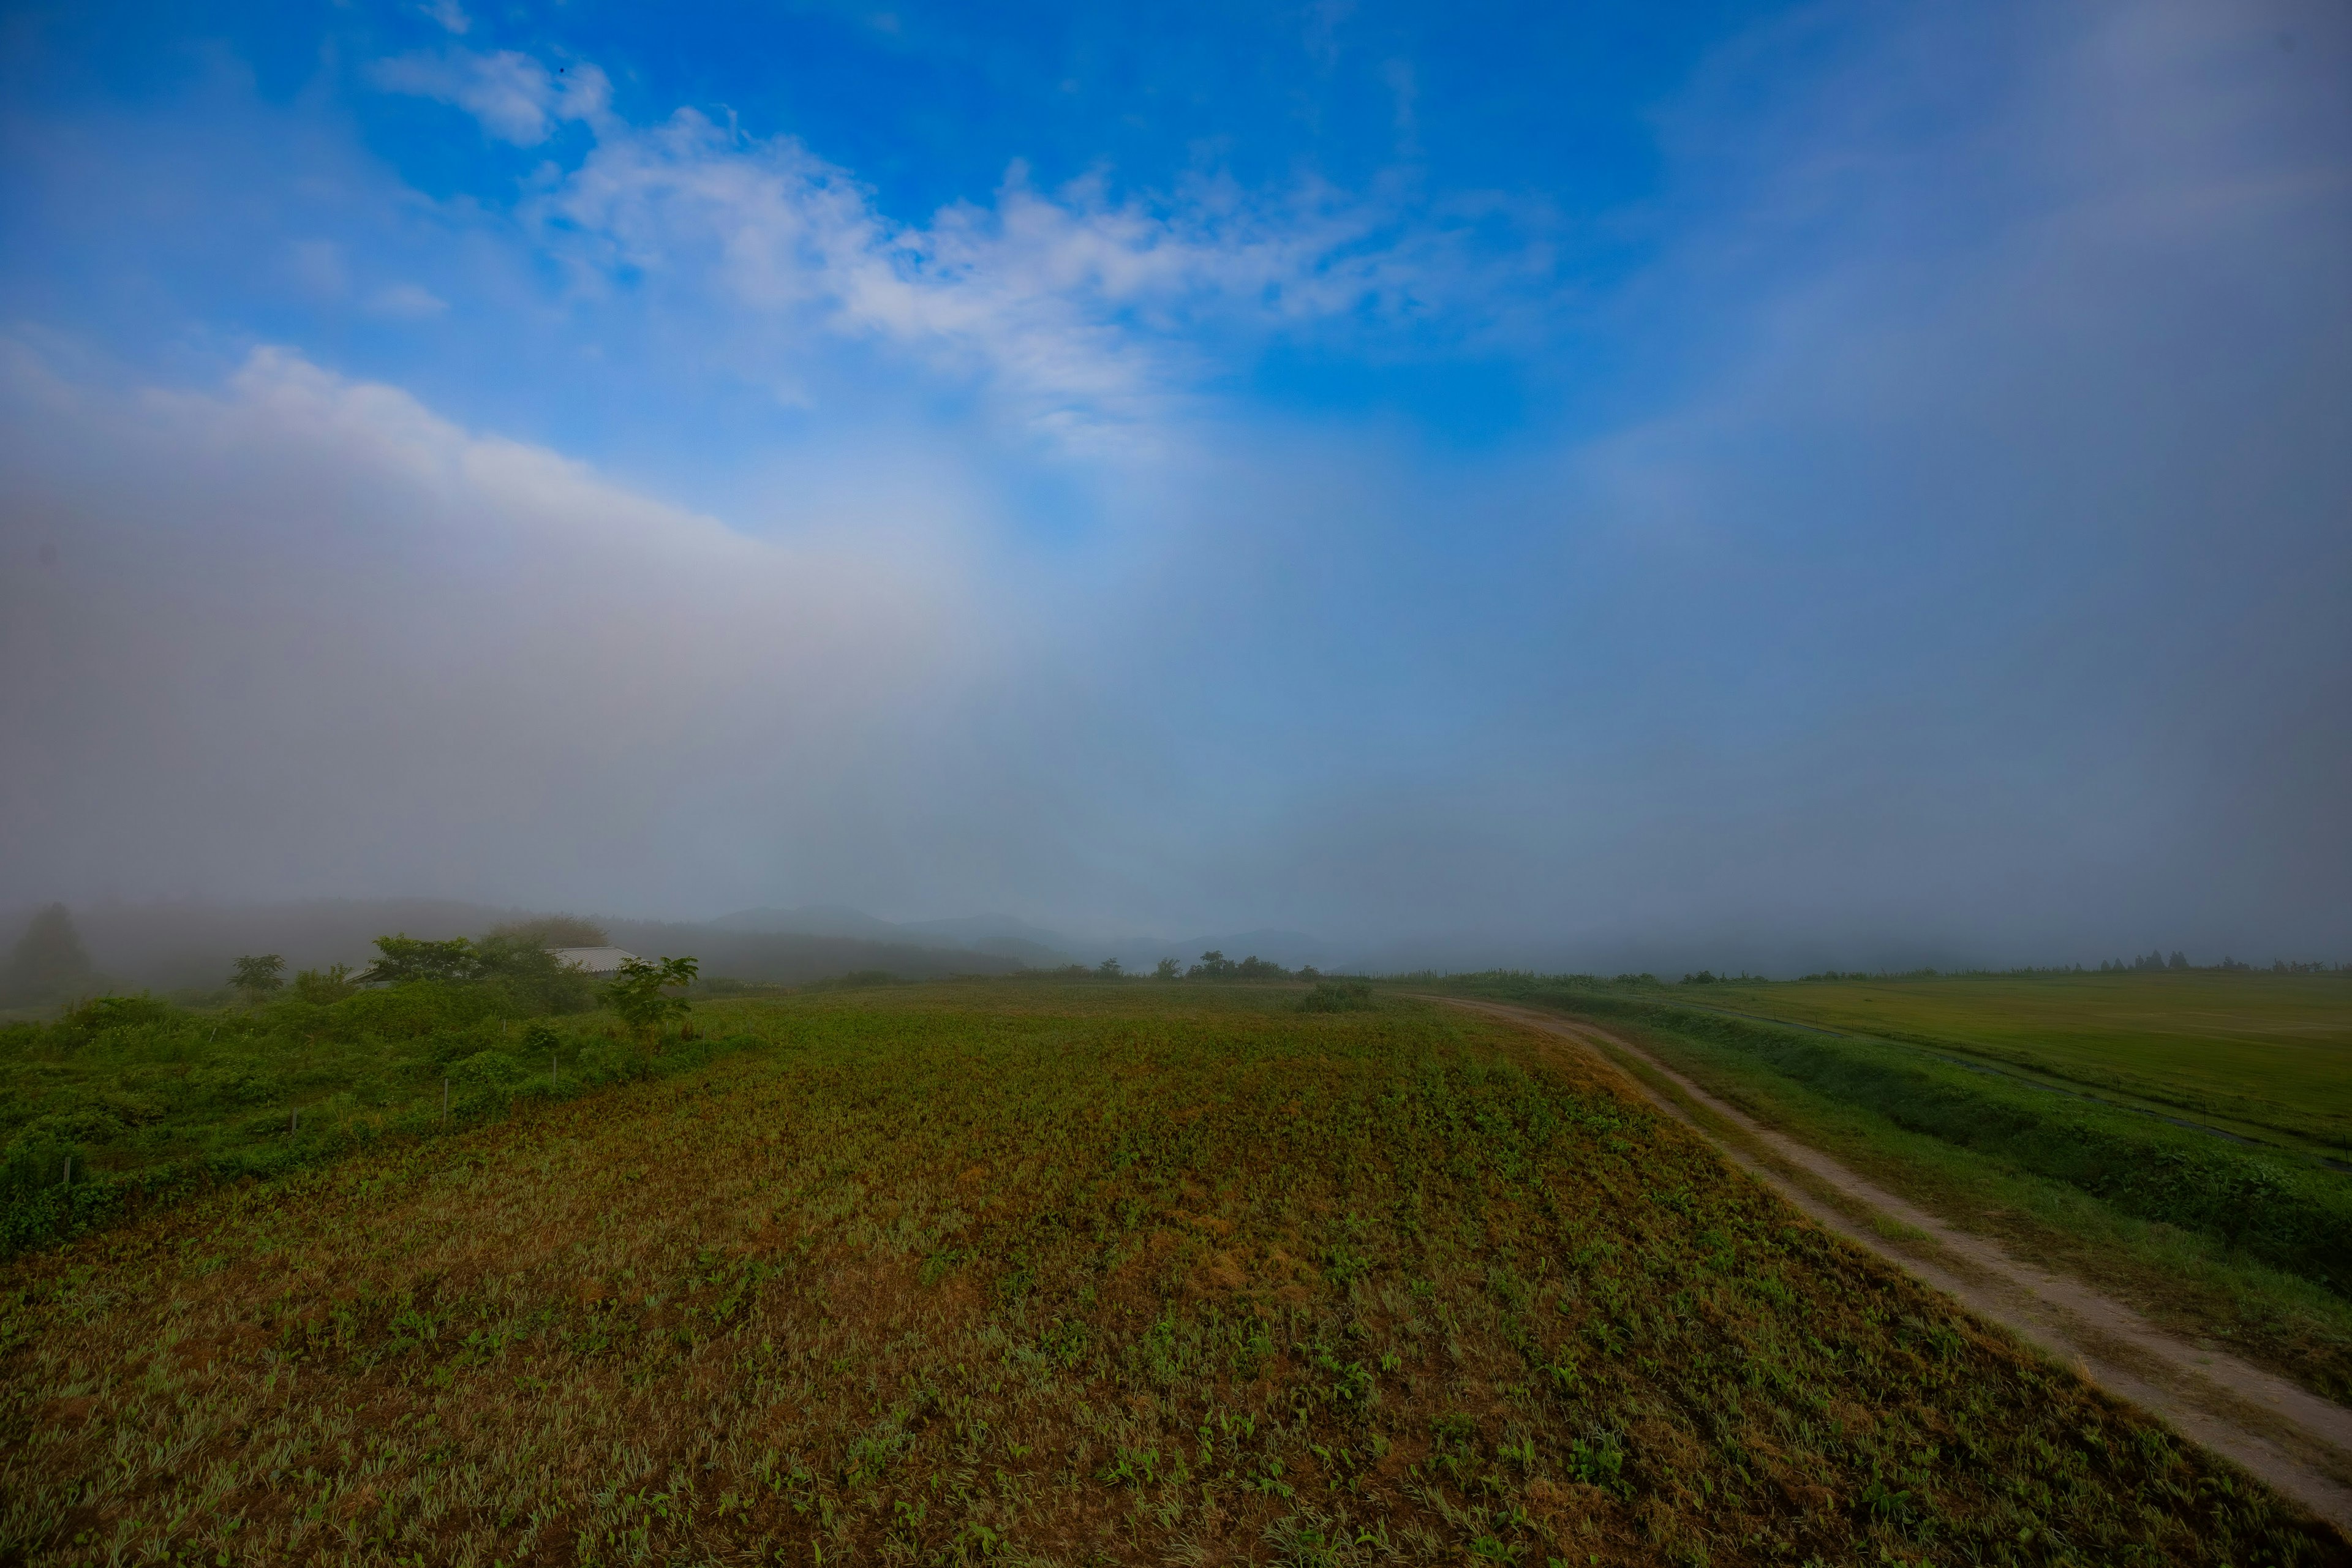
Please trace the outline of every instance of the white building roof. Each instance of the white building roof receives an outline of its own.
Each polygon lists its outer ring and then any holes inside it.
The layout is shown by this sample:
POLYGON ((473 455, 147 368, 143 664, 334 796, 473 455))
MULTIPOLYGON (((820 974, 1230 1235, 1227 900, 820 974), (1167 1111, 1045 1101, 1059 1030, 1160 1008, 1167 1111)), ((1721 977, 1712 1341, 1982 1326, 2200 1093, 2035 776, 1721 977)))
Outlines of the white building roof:
POLYGON ((592 975, 615 974, 625 963, 635 960, 636 955, 625 950, 613 946, 551 948, 548 950, 562 965, 581 970, 592 975))

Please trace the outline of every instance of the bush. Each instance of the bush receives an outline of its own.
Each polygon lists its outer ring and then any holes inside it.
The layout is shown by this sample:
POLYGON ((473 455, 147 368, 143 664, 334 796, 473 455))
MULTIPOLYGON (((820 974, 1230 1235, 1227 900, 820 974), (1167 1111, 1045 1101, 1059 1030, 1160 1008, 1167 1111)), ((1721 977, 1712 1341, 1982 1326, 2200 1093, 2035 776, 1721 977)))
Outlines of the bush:
POLYGON ((1376 1009, 1378 1003, 1369 984, 1357 981, 1324 981, 1317 984, 1297 1005, 1298 1011, 1315 1013, 1335 1013, 1376 1009))
POLYGON ((640 1035, 649 1035, 669 1017, 685 1017, 691 1005, 679 993, 693 984, 698 972, 698 961, 692 957, 663 958, 652 963, 633 958, 623 964, 618 976, 604 988, 605 1005, 640 1035))

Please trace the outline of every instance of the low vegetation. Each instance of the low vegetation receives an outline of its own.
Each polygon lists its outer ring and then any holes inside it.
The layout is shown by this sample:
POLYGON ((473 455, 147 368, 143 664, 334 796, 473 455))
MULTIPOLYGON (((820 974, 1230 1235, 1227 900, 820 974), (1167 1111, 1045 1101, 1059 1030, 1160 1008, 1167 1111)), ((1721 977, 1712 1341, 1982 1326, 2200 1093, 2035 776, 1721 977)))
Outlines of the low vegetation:
MULTIPOLYGON (((2343 1563, 2345 1545, 2266 1492, 1805 1222, 1604 1079, 1499 1026, 1410 1001, 1302 1013, 1293 991, 993 983, 701 1004, 695 1021, 727 1056, 565 1101, 510 1100, 488 1121, 442 1138, 385 1136, 336 1161, 235 1186, 14 1262, 0 1278, 0 1558, 37 1563, 1282 1562, 1286 1563, 2343 1563)), ((657 1067, 709 1041, 608 1039, 598 1015, 541 1018, 563 1061, 614 1050, 657 1067)))
POLYGON ((1371 984, 1357 981, 1325 981, 1316 983, 1307 994, 1299 998, 1296 1005, 1301 1012, 1328 1012, 1331 1013, 1370 1010, 1378 1005, 1371 984))
POLYGON ((1720 987, 1705 999, 1709 1005, 1931 1048, 2165 1109, 2286 1147, 2352 1160, 2352 972, 2298 973, 2205 970, 2125 973, 2119 966, 2109 973, 1932 978, 1720 987))
POLYGON ((495 935, 478 942, 383 938, 374 972, 394 983, 362 989, 349 974, 306 972, 281 986, 260 955, 239 962, 248 992, 268 999, 243 1007, 193 1010, 142 996, 97 998, 48 1021, 0 1026, 0 1257, 247 1177, 275 1174, 390 1136, 430 1135, 505 1110, 518 1095, 543 1095, 645 1074, 651 1063, 606 1020, 564 1037, 555 1054, 528 1026, 535 1020, 578 1016, 598 1005, 598 987, 522 937, 495 935))
MULTIPOLYGON (((2334 1397, 2352 1397, 2352 1177, 2286 1145, 2257 1146, 2156 1115, 1972 1066, 1960 1042, 2006 1038, 2012 1058, 2028 1048, 2013 982, 1872 981, 1871 996, 1922 986, 1918 1002, 1878 1001, 1876 1016, 1941 1017, 1944 1034, 1868 1038, 1729 1014, 1720 988, 1694 1002, 1681 990, 1496 974, 1454 981, 1460 990, 1557 1007, 1629 1031, 1705 1084, 1952 1215, 2125 1286, 2189 1330, 2225 1338, 2334 1397), (1986 998, 1979 1014, 1967 1012, 1967 986, 1986 998)), ((2220 976, 2158 973, 2057 977, 2032 983, 2040 1015, 2070 1016, 2074 1041, 2118 1035, 2160 1009, 2146 992, 2198 981, 2237 987, 2235 1016, 2261 1014, 2244 987, 2278 987, 2273 1013, 2314 1034, 2311 986, 2329 987, 2328 1027, 2340 1026, 2352 983, 2336 977, 2220 976), (2067 985, 2084 994, 2049 999, 2067 985)), ((1792 984, 1752 991, 1739 1000, 1790 1015, 1857 1023, 1851 991, 1792 984)), ((2261 1055, 2217 1029, 2205 1050, 2261 1055)), ((2133 1068, 2146 1082, 2162 1070, 2145 1061, 2133 1068)))

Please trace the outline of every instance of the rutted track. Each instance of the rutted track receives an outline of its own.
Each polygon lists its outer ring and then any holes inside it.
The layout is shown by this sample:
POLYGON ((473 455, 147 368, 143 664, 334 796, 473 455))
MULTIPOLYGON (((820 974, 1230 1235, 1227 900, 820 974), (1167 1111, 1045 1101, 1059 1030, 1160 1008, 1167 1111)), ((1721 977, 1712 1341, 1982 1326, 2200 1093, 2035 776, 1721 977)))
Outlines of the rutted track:
POLYGON ((1552 1040, 1570 1041, 1624 1071, 1638 1093, 1713 1141, 1724 1153, 1820 1223, 2001 1324, 2110 1393, 2139 1405, 2352 1536, 2352 1412, 2227 1352, 2206 1349, 2155 1326, 2125 1303, 2076 1279, 2026 1264, 1985 1237, 1959 1229, 1718 1100, 1624 1038, 1591 1024, 1527 1008, 1449 997, 1430 997, 1523 1026, 1552 1040), (1892 1240, 1871 1222, 1881 1215, 1906 1237, 1892 1240))

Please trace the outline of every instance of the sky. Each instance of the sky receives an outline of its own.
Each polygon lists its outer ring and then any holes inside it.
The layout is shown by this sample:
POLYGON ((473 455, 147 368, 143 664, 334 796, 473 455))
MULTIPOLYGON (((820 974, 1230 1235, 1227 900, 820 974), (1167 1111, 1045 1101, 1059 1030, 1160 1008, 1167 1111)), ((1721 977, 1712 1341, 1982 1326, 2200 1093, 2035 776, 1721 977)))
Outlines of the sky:
POLYGON ((671 919, 825 903, 908 921, 993 911, 1081 934, 1292 928, 1376 963, 1720 969, 2084 962, 2179 946, 2196 957, 2352 959, 2352 18, 2338 0, 1466 5, 386 5, 98 4, 0 12, 0 902, 429 896, 671 919))

